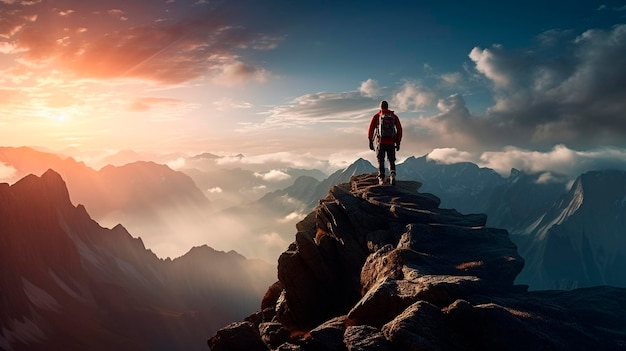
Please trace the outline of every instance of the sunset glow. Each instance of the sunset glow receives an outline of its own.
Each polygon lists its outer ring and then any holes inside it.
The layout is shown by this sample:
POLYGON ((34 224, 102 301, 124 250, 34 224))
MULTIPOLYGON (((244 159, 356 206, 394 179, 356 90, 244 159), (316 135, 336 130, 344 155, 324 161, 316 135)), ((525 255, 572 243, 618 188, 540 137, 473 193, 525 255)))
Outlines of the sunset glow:
POLYGON ((280 1, 263 4, 252 1, 92 1, 0 0, 0 141, 5 146, 37 145, 56 150, 130 150, 162 152, 263 155, 287 152, 291 160, 304 156, 344 163, 359 157, 373 158, 365 139, 366 123, 384 98, 401 118, 406 130, 401 157, 426 154, 434 150, 457 150, 459 154, 448 156, 486 164, 496 162, 488 156, 515 157, 511 150, 522 150, 521 154, 546 153, 558 145, 574 152, 604 154, 626 148, 625 95, 626 10, 618 2, 569 4, 567 11, 544 2, 526 3, 517 7, 489 2, 459 3, 452 6, 424 4, 362 2, 357 6, 280 1), (391 18, 394 25, 378 26, 379 18, 391 18))

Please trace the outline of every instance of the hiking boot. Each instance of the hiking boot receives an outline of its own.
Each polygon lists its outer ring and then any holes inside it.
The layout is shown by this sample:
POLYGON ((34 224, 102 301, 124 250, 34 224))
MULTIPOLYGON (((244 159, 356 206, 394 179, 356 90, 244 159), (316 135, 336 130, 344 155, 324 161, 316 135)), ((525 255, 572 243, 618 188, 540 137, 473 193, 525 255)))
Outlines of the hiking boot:
POLYGON ((384 177, 378 177, 379 181, 379 185, 383 185, 384 183, 384 177))
POLYGON ((395 185, 396 181, 396 178, 395 180, 396 175, 395 171, 391 171, 390 176, 390 183, 391 185, 395 185))

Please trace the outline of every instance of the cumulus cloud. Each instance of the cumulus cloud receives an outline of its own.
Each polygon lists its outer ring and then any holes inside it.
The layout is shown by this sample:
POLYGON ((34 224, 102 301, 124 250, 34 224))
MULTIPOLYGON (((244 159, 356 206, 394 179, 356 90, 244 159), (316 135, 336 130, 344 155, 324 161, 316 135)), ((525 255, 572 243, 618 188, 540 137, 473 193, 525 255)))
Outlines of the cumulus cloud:
POLYGON ((485 121, 481 126, 490 134, 499 138, 498 142, 502 145, 509 143, 519 146, 547 147, 559 143, 575 145, 585 148, 602 144, 625 145, 626 123, 623 113, 626 108, 626 25, 618 25, 609 30, 588 30, 575 37, 571 37, 574 33, 566 31, 544 33, 542 41, 543 47, 536 50, 522 53, 507 51, 504 47, 496 46, 486 49, 474 48, 469 56, 475 64, 476 70, 491 82, 496 104, 484 115, 473 119, 485 121), (569 41, 547 39, 558 35, 560 39, 570 35, 569 41))
POLYGON ((572 179, 583 173, 593 170, 611 169, 626 170, 626 149, 610 147, 603 147, 585 151, 576 150, 562 144, 545 151, 532 150, 509 146, 497 151, 486 151, 478 153, 463 151, 453 148, 441 148, 435 149, 427 155, 428 159, 445 164, 452 164, 462 162, 471 162, 483 167, 490 168, 504 176, 508 176, 513 168, 532 174, 539 174, 538 181, 542 183, 553 182, 563 182, 567 179, 572 179))
POLYGON ((452 147, 464 150, 474 150, 482 144, 488 144, 489 140, 489 131, 483 128, 483 121, 470 114, 463 97, 459 94, 455 94, 438 100, 437 105, 438 113, 430 116, 422 116, 414 121, 407 123, 406 129, 419 138, 420 142, 430 145, 434 148, 448 148, 452 147))
POLYGON ((381 89, 377 81, 373 79, 370 78, 360 84, 359 90, 364 96, 371 97, 377 97, 381 93, 381 89))
POLYGON ((513 168, 532 173, 551 172, 551 176, 545 175, 543 180, 547 181, 556 174, 560 174, 575 177, 582 173, 592 170, 607 169, 615 169, 626 170, 626 150, 622 149, 607 147, 586 151, 578 151, 563 145, 557 145, 547 152, 535 151, 513 147, 508 147, 500 151, 491 151, 482 153, 477 163, 482 166, 491 168, 502 174, 507 174, 513 168))
POLYGON ((166 165, 170 168, 175 170, 183 168, 186 166, 186 161, 184 157, 178 157, 177 159, 170 161, 166 162, 166 165))
POLYGON ((394 94, 390 108, 394 106, 403 111, 418 111, 431 104, 435 100, 435 96, 433 92, 420 86, 416 83, 412 82, 406 82, 401 90, 394 94))
POLYGON ((222 193, 223 191, 223 189, 219 187, 215 187, 207 189, 207 192, 213 194, 218 193, 222 193))
POLYGON ((13 179, 17 172, 13 167, 0 162, 0 182, 10 182, 14 180, 15 179, 13 179))
POLYGON ((473 162, 475 157, 469 152, 465 151, 461 151, 455 148, 436 148, 431 151, 427 156, 427 158, 443 164, 451 164, 463 162, 473 162))
POLYGON ((283 171, 275 169, 265 173, 255 173, 255 177, 256 176, 266 181, 270 182, 274 182, 283 181, 291 178, 291 176, 283 171))
POLYGON ((495 84, 495 86, 501 88, 506 87, 510 84, 512 79, 510 70, 515 68, 515 55, 507 53, 500 45, 495 45, 491 48, 483 49, 476 47, 472 49, 469 55, 470 59, 475 63, 476 70, 481 73, 495 84))
MULTIPOLYGON (((495 103, 483 112, 470 113, 463 95, 455 94, 437 100, 437 114, 424 115, 406 124, 411 133, 435 148, 451 148, 480 151, 499 149, 506 146, 528 149, 549 149, 558 143, 579 149, 593 149, 603 145, 626 147, 626 119, 623 114, 626 108, 626 25, 619 25, 607 30, 593 29, 578 34, 568 30, 550 30, 538 36, 539 47, 521 52, 508 50, 499 44, 486 48, 476 47, 468 54, 474 65, 474 71, 487 83, 495 103)), ((404 90, 396 95, 396 104, 405 109, 417 109, 433 100, 433 96, 415 84, 406 84, 404 90)), ((449 76, 450 82, 454 82, 456 78, 449 76)))

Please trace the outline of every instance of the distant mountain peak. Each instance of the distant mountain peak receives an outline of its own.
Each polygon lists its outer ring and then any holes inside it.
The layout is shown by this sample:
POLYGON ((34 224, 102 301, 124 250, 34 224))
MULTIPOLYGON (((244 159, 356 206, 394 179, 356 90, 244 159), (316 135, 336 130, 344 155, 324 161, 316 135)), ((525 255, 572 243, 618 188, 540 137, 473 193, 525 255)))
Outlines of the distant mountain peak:
POLYGON ((372 164, 368 161, 362 158, 358 158, 357 160, 350 165, 344 169, 343 173, 352 175, 356 175, 365 173, 369 173, 376 170, 372 164))
POLYGON ((28 175, 15 183, 12 187, 21 193, 27 194, 34 199, 37 197, 46 198, 51 202, 55 202, 71 204, 69 193, 67 189, 66 184, 59 173, 51 169, 47 169, 40 177, 32 174, 28 175))
POLYGON ((212 153, 206 152, 204 153, 203 153, 190 157, 190 159, 195 160, 201 159, 205 159, 212 160, 221 158, 221 156, 216 155, 212 153))

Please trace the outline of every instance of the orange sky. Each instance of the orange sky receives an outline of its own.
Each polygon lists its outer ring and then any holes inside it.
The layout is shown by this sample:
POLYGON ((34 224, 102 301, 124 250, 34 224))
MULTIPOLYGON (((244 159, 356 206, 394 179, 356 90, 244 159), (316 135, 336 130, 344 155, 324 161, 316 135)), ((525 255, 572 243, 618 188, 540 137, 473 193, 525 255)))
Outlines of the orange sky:
POLYGON ((622 153, 626 145, 626 81, 624 8, 616 1, 599 6, 573 2, 566 11, 548 1, 526 3, 522 6, 500 5, 490 1, 456 2, 452 5, 393 2, 383 8, 375 1, 363 1, 359 6, 278 0, 264 4, 249 0, 236 1, 172 0, 154 1, 0 0, 0 144, 6 146, 40 146, 56 150, 121 150, 258 155, 287 153, 292 160, 301 155, 346 163, 362 156, 373 160, 365 135, 366 126, 381 100, 388 100, 403 122, 406 131, 399 157, 420 156, 437 149, 450 160, 468 160, 485 164, 529 165, 534 151, 548 157, 565 148, 575 155, 595 155, 599 159, 622 153), (394 18, 393 26, 373 25, 372 18, 394 18))

